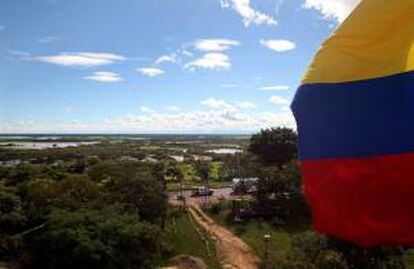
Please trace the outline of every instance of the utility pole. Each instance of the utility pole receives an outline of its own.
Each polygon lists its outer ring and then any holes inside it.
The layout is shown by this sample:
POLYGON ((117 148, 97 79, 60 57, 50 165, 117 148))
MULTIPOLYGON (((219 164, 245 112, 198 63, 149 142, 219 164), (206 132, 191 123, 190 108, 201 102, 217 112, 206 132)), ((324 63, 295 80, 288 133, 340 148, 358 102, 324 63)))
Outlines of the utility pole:
POLYGON ((269 244, 271 240, 271 235, 267 234, 265 234, 263 238, 264 242, 265 246, 264 244, 265 249, 264 254, 264 267, 265 269, 269 269, 269 244))

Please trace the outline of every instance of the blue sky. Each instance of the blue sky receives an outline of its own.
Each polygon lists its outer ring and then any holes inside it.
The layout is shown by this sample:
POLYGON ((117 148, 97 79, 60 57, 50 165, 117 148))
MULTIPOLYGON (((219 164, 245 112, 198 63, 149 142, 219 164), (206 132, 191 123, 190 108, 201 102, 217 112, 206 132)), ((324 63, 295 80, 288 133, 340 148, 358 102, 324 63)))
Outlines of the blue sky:
POLYGON ((357 0, 147 0, 32 0, 3 0, 0 5, 0 133, 82 133, 97 132, 120 133, 250 133, 269 126, 295 126, 288 107, 291 99, 307 66, 322 42, 356 5, 357 0))

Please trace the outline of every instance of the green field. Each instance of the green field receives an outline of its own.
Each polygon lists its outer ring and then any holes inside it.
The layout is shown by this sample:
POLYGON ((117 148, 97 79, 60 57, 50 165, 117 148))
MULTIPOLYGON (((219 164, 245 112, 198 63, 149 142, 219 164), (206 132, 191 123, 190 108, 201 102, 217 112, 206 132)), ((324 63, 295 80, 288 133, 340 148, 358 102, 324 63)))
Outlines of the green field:
POLYGON ((406 259, 407 263, 407 269, 414 269, 414 249, 412 249, 408 251, 406 259))
MULTIPOLYGON (((278 228, 267 222, 253 219, 245 222, 236 223, 227 221, 228 208, 217 214, 209 214, 216 222, 232 231, 236 235, 238 236, 250 246, 257 255, 263 258, 265 251, 265 246, 264 235, 266 234, 270 235, 272 239, 268 244, 268 251, 274 253, 283 253, 289 251, 291 247, 292 235, 303 231, 306 229, 302 227, 292 227, 288 230, 284 228, 278 228)), ((224 208, 228 207, 227 204, 223 203, 224 208)))

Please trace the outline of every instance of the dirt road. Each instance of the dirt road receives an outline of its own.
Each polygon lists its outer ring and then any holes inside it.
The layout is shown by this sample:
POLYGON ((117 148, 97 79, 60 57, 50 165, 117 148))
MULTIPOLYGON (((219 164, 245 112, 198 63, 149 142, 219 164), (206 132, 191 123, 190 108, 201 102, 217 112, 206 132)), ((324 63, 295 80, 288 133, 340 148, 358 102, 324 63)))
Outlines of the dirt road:
POLYGON ((217 224, 202 211, 196 203, 190 203, 189 210, 192 215, 199 225, 205 229, 211 236, 216 244, 216 248, 219 260, 223 268, 224 269, 257 269, 259 265, 260 260, 243 241, 228 230, 217 224))

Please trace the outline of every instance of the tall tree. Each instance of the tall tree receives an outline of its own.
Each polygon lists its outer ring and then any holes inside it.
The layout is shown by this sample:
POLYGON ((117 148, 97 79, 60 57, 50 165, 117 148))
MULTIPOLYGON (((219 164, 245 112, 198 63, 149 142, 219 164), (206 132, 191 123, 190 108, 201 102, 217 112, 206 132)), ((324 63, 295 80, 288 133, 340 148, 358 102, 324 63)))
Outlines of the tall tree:
POLYGON ((283 128, 277 127, 278 128, 273 128, 261 130, 260 132, 252 136, 250 142, 249 151, 259 157, 265 164, 281 166, 282 165, 297 157, 297 136, 296 132, 291 129, 287 128, 283 128))
POLYGON ((154 268, 153 263, 157 256, 161 247, 161 234, 159 228, 155 225, 140 221, 137 215, 119 212, 116 208, 109 207, 103 210, 78 209, 74 211, 54 210, 48 217, 48 224, 44 232, 31 234, 27 239, 33 248, 31 257, 23 262, 24 267, 29 268, 103 268, 107 269, 118 268, 154 268))
POLYGON ((303 196, 301 188, 301 181, 298 164, 294 160, 281 168, 274 166, 267 167, 262 169, 259 174, 259 180, 256 185, 257 189, 254 195, 256 212, 262 217, 282 221, 291 216, 298 216, 302 218, 308 218, 309 216, 308 208, 303 196))

